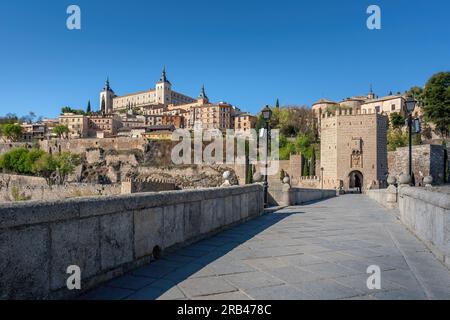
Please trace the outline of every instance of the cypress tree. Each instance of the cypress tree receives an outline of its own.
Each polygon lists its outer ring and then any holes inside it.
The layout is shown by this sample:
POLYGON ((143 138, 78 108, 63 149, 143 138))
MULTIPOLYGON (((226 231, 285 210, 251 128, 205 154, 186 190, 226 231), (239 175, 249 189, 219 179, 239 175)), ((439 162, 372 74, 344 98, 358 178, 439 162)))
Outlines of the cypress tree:
POLYGON ((89 99, 86 111, 87 114, 90 114, 91 112, 91 104, 89 99))

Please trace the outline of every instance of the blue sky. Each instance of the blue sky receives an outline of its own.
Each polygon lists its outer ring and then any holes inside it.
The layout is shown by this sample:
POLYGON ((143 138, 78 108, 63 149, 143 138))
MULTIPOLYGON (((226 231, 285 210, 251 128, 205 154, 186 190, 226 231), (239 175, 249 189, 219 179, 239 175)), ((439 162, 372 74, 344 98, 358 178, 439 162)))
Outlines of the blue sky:
POLYGON ((321 97, 337 100, 350 96, 367 93, 370 83, 378 95, 405 90, 414 85, 423 85, 434 72, 450 70, 450 2, 445 0, 410 1, 404 0, 324 0, 304 1, 202 0, 176 1, 130 0, 126 1, 102 0, 39 0, 0 0, 0 116, 10 112, 22 115, 32 111, 44 116, 56 116, 62 106, 67 105, 76 108, 85 108, 89 98, 95 110, 99 106, 98 95, 108 74, 114 91, 119 95, 154 87, 164 64, 174 90, 196 97, 203 83, 211 100, 229 102, 247 111, 256 112, 265 104, 274 104, 278 97, 282 104, 310 105, 321 97), (66 8, 71 4, 80 5, 82 13, 82 31, 69 31, 66 27, 66 8), (382 12, 382 30, 368 30, 366 9, 371 4, 380 5, 382 12))

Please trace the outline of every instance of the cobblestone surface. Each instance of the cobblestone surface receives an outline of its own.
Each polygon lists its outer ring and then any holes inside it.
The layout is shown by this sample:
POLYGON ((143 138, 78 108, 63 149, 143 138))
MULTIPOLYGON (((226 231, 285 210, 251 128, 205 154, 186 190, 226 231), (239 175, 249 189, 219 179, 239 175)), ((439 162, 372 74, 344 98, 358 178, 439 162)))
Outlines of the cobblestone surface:
POLYGON ((290 207, 258 218, 172 253, 167 254, 161 259, 103 285, 84 295, 80 299, 213 299, 234 300, 259 299, 450 299, 450 271, 410 232, 395 218, 395 214, 362 195, 347 195, 302 206, 290 207), (381 289, 368 290, 366 283, 369 276, 366 272, 369 265, 378 265, 381 271, 381 289))

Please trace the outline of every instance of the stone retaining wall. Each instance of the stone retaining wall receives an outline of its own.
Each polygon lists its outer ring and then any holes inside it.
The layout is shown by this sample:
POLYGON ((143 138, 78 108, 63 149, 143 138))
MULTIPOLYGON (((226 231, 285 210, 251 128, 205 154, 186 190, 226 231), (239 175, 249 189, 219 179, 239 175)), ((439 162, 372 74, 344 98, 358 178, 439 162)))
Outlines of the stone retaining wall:
POLYGON ((151 261, 155 247, 165 249, 182 246, 205 237, 226 227, 259 215, 263 214, 263 186, 255 185, 183 191, 171 191, 154 194, 137 194, 108 197, 94 197, 51 202, 31 202, 0 205, 0 299, 41 299, 68 298, 78 295, 80 291, 69 291, 66 286, 68 265, 78 265, 81 269, 83 291, 151 261))
POLYGON ((450 267, 450 193, 431 191, 426 188, 410 187, 401 187, 399 190, 399 195, 398 199, 399 203, 400 217, 401 221, 423 241, 424 241, 435 254, 439 258, 450 267))

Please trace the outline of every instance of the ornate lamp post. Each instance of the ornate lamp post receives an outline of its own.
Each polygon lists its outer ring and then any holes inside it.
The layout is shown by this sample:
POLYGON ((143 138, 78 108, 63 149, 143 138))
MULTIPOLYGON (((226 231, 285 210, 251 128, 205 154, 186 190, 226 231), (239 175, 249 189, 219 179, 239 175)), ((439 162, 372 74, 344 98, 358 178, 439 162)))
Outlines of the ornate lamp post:
POLYGON ((321 188, 323 191, 323 183, 324 177, 323 176, 324 168, 322 167, 320 168, 321 172, 321 188))
POLYGON ((409 167, 408 171, 410 177, 411 185, 413 180, 412 159, 412 144, 413 124, 415 129, 415 133, 421 132, 420 131, 420 124, 419 119, 413 119, 412 117, 412 113, 416 105, 416 101, 413 97, 412 99, 408 99, 405 103, 406 107, 407 115, 406 123, 408 127, 409 137, 409 167))
POLYGON ((265 120, 266 126, 266 146, 265 167, 264 188, 264 201, 265 207, 269 207, 268 194, 268 160, 269 144, 270 122, 272 111, 268 105, 266 105, 264 109, 262 111, 263 119, 265 120))

